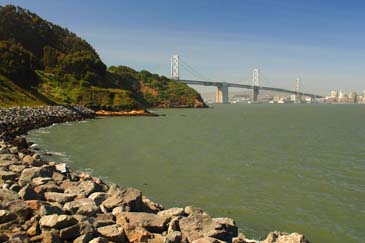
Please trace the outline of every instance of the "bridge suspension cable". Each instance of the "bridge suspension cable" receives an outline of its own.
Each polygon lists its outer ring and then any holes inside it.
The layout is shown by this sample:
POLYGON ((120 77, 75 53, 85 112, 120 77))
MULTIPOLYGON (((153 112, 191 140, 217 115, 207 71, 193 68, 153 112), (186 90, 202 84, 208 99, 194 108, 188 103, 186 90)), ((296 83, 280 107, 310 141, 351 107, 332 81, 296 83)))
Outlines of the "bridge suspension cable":
MULTIPOLYGON (((305 89, 304 87, 303 89, 303 83, 302 83, 300 78, 297 78, 295 81, 295 89, 292 89, 296 91, 296 95, 299 97, 303 95, 304 94, 306 94, 305 89)), ((272 80, 264 76, 262 72, 260 72, 260 76, 262 81, 263 81, 264 85, 260 85, 262 86, 271 87, 275 87, 272 82, 267 81, 270 80, 272 80)), ((293 86, 294 88, 294 85, 293 86)))
POLYGON ((211 81, 213 80, 208 77, 202 74, 198 71, 192 67, 192 66, 180 59, 180 64, 184 69, 186 71, 192 75, 196 78, 197 78, 202 80, 211 81))

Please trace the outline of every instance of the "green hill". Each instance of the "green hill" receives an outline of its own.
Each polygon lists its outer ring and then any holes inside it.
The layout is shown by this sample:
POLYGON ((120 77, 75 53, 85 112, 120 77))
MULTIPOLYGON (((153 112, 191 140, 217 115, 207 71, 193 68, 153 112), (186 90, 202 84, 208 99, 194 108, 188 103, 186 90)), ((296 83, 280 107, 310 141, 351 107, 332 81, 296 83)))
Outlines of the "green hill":
POLYGON ((55 25, 24 9, 10 5, 0 7, 0 106, 52 104, 81 104, 96 109, 119 110, 128 110, 137 108, 158 107, 206 107, 198 93, 186 85, 146 71, 137 71, 125 66, 113 66, 108 68, 102 61, 90 44, 65 28, 55 25))

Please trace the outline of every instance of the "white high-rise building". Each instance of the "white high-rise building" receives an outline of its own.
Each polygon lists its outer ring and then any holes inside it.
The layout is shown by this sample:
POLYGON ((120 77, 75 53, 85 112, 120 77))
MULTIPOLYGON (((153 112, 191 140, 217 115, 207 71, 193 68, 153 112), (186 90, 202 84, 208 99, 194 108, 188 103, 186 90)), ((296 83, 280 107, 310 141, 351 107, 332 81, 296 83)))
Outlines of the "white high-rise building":
POLYGON ((339 98, 340 99, 345 97, 345 93, 343 91, 342 93, 342 89, 339 93, 338 99, 339 98))
POLYGON ((330 97, 333 98, 338 98, 338 92, 336 91, 331 91, 331 93, 330 97))

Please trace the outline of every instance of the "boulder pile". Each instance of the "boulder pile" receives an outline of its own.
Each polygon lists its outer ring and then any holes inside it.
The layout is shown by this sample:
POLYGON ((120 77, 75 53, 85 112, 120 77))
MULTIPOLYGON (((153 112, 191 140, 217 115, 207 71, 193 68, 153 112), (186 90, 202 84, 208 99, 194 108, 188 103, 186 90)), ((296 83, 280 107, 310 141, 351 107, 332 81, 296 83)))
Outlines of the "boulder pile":
POLYGON ((61 123, 65 122, 81 120, 95 117, 95 112, 92 110, 82 106, 41 106, 37 107, 16 107, 5 109, 0 109, 0 139, 8 140, 16 135, 21 135, 32 129, 49 126, 55 123, 61 123))
POLYGON ((32 118, 37 112, 48 117, 26 119, 2 110, 0 115, 6 115, 14 124, 0 116, 5 140, 0 140, 0 242, 72 242, 76 243, 93 242, 114 242, 185 243, 220 243, 224 242, 243 243, 304 243, 308 242, 303 235, 295 233, 291 234, 276 232, 271 232, 264 241, 249 240, 239 231, 235 221, 229 218, 213 218, 201 209, 190 206, 181 208, 177 207, 168 209, 144 196, 140 191, 134 188, 124 188, 116 184, 108 183, 87 173, 73 171, 64 163, 59 164, 43 160, 37 152, 25 138, 16 135, 29 129, 47 125, 56 121, 75 120, 92 117, 94 113, 82 109, 82 113, 66 111, 67 116, 57 115, 65 109, 61 107, 48 107, 34 111, 13 108, 15 113, 24 115, 30 112, 32 118), (15 124, 26 124, 25 128, 17 128, 15 124), (4 127, 11 127, 7 132, 4 127))

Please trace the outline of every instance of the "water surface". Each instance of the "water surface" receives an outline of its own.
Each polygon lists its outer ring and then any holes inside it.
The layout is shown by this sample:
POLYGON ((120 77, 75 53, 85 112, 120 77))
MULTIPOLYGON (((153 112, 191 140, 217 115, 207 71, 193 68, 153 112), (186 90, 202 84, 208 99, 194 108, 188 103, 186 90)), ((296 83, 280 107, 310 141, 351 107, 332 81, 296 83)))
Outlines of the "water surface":
POLYGON ((168 116, 155 117, 101 118, 84 122, 60 125, 31 132, 29 137, 48 151, 64 152, 52 159, 69 161, 74 169, 91 170, 93 174, 122 185, 139 188, 145 195, 167 207, 191 205, 201 207, 213 216, 225 216, 234 218, 246 236, 254 238, 259 238, 274 230, 303 232, 313 243, 337 243, 365 242, 365 106, 357 105, 238 105, 219 105, 211 109, 180 109, 156 110, 168 116))

